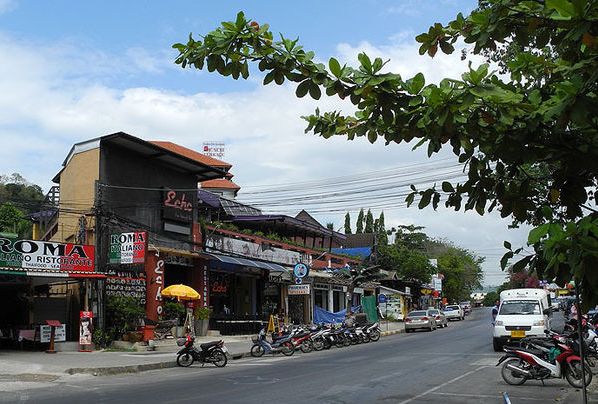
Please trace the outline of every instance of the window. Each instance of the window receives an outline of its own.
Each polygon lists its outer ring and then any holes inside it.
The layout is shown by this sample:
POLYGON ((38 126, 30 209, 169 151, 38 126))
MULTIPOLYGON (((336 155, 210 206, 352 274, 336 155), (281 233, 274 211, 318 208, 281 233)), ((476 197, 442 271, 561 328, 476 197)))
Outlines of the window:
POLYGON ((499 315, 522 315, 541 314, 539 302, 534 300, 508 300, 503 302, 500 308, 499 315))
POLYGON ((333 291, 333 312, 337 312, 344 309, 345 307, 345 293, 340 291, 333 291))
POLYGON ((314 289, 314 304, 325 310, 328 310, 328 290, 316 289, 314 289))

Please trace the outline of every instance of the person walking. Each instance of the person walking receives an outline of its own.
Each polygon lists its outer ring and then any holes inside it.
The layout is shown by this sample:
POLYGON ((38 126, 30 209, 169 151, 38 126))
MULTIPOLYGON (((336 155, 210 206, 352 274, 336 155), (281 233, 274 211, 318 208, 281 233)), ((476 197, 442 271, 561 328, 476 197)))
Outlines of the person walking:
POLYGON ((497 316, 499 311, 500 301, 498 300, 496 300, 495 305, 492 309, 492 325, 495 325, 495 321, 496 317, 497 316))

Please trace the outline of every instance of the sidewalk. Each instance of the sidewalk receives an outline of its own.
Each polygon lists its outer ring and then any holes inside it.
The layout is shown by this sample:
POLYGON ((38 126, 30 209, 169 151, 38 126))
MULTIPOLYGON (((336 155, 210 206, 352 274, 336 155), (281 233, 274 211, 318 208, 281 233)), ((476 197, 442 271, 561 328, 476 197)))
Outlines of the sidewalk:
MULTIPOLYGON (((181 348, 176 345, 176 339, 168 339, 157 342, 156 351, 136 352, 115 352, 107 351, 79 352, 60 352, 53 354, 37 351, 0 351, 0 376, 10 376, 14 378, 29 379, 39 378, 45 375, 58 377, 66 375, 87 374, 96 376, 138 372, 149 370, 176 367, 176 352, 181 348)), ((229 359, 237 359, 248 356, 252 344, 251 335, 240 336, 199 337, 195 340, 197 345, 206 342, 223 339, 230 355, 229 359)), ((404 332, 404 323, 382 322, 380 326, 382 336, 391 335, 404 332)))

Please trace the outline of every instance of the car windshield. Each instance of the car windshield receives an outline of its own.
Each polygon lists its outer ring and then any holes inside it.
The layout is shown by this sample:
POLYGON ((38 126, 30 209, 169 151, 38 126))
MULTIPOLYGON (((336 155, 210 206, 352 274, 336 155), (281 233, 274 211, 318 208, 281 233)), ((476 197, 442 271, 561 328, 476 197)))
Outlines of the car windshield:
POLYGON ((408 314, 409 317, 421 317, 426 316, 426 312, 424 311, 413 311, 408 314))
POLYGON ((499 315, 523 315, 540 314, 540 307, 538 301, 530 300, 512 300, 508 301, 504 301, 500 308, 499 315))
POLYGON ((443 310, 446 311, 458 310, 460 308, 457 306, 452 305, 454 306, 448 306, 443 310))
POLYGON ((439 313, 439 311, 434 309, 435 310, 429 310, 429 314, 432 315, 438 315, 439 313))

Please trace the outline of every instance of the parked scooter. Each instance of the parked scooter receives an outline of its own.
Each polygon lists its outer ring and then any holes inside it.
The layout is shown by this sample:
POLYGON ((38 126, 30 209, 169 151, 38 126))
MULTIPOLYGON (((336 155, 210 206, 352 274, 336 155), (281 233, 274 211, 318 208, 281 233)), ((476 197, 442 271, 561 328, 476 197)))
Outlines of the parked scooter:
POLYGON ((275 340, 271 343, 267 341, 265 329, 263 327, 258 334, 257 338, 253 338, 253 345, 250 351, 252 357, 260 357, 267 353, 281 353, 286 356, 294 355, 295 347, 292 340, 292 334, 287 335, 275 340))
MULTIPOLYGON (((550 378, 565 378, 572 387, 581 388, 583 384, 582 376, 581 359, 577 354, 578 348, 575 340, 551 332, 547 332, 551 339, 526 339, 522 347, 504 347, 506 354, 500 359, 496 366, 503 364, 501 374, 506 383, 513 385, 520 385, 529 379, 543 380, 550 378)), ((586 386, 592 381, 592 373, 589 366, 585 363, 586 386)))
POLYGON ((380 323, 376 322, 363 327, 365 328, 363 329, 364 333, 368 336, 371 341, 377 342, 380 338, 381 334, 380 331, 379 324, 380 323))
POLYGON ((183 367, 189 367, 196 361, 202 362, 202 366, 206 363, 212 363, 218 367, 224 367, 227 363, 227 358, 226 354, 228 351, 224 345, 224 341, 213 341, 208 343, 200 344, 200 350, 196 349, 194 345, 195 338, 189 334, 185 339, 180 338, 177 342, 178 345, 183 347, 177 354, 177 365, 183 367))

